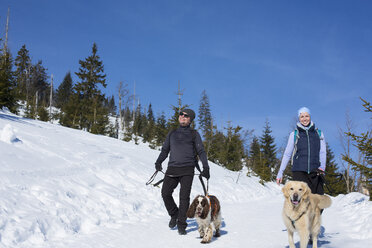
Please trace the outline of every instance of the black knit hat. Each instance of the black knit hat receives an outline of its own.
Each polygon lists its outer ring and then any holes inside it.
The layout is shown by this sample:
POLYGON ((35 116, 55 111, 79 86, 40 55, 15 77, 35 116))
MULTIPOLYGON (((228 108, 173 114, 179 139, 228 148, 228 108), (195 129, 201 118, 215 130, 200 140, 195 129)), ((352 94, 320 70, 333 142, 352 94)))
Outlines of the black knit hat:
POLYGON ((195 118, 195 112, 193 110, 189 109, 185 109, 181 111, 185 113, 189 116, 190 116, 190 122, 192 122, 195 118))

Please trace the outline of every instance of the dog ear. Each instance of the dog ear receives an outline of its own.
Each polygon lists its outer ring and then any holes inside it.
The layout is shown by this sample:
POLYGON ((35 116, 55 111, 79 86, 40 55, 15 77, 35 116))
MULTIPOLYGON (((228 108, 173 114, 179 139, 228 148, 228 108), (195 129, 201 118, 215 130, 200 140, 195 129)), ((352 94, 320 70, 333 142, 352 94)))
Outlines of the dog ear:
POLYGON ((282 191, 285 197, 288 198, 289 196, 288 190, 289 186, 289 182, 288 182, 282 187, 282 191))
POLYGON ((208 199, 207 201, 206 197, 204 197, 203 202, 204 200, 206 204, 203 206, 203 210, 201 215, 200 217, 201 219, 205 219, 206 218, 208 214, 210 209, 210 205, 208 199))
POLYGON ((198 203, 197 200, 198 197, 196 197, 193 201, 188 210, 186 215, 187 215, 188 218, 194 218, 197 204, 198 203))
POLYGON ((311 193, 311 190, 307 184, 308 183, 304 183, 304 190, 303 197, 304 199, 308 198, 310 193, 311 193))
POLYGON ((214 220, 217 215, 217 214, 220 210, 220 204, 218 199, 214 196, 210 195, 211 213, 211 219, 214 220))

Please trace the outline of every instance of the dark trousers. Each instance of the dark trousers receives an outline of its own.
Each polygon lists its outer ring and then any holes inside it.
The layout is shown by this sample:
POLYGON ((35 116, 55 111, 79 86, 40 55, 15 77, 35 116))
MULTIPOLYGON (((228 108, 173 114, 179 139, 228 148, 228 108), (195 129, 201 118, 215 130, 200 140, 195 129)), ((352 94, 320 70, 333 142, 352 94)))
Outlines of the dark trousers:
POLYGON ((324 195, 323 181, 321 176, 316 173, 317 172, 311 172, 309 175, 307 172, 299 171, 293 171, 293 180, 298 181, 306 182, 311 190, 312 193, 315 194, 324 195))
POLYGON ((186 214, 190 204, 190 196, 193 179, 193 167, 191 171, 186 173, 179 174, 175 174, 181 171, 167 170, 167 174, 172 176, 165 176, 163 183, 162 190, 161 192, 164 203, 169 215, 173 217, 177 215, 177 220, 178 218, 177 224, 178 228, 183 228, 184 230, 187 226, 186 218, 187 220, 186 214), (180 183, 179 206, 178 208, 176 204, 172 195, 174 190, 180 183), (180 174, 182 176, 176 176, 180 174))

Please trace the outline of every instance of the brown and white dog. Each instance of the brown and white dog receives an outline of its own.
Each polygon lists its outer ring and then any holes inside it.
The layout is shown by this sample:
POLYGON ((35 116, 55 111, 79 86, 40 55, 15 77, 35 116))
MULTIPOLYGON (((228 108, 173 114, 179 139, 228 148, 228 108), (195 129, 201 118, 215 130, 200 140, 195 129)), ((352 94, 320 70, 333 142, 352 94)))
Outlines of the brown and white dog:
POLYGON ((293 236, 294 232, 298 231, 300 238, 300 248, 306 248, 309 240, 309 236, 312 236, 313 248, 317 248, 317 240, 321 225, 321 210, 330 206, 332 201, 330 197, 325 195, 312 194, 310 189, 306 183, 297 181, 291 181, 286 183, 282 190, 285 198, 282 215, 285 224, 287 228, 289 244, 289 248, 295 248, 293 236))
POLYGON ((212 238, 214 230, 215 232, 214 237, 219 237, 220 235, 221 218, 220 203, 216 197, 212 195, 204 196, 199 194, 193 201, 189 208, 187 212, 187 217, 192 218, 196 218, 198 225, 198 229, 200 236, 202 239, 201 243, 209 243, 212 238))

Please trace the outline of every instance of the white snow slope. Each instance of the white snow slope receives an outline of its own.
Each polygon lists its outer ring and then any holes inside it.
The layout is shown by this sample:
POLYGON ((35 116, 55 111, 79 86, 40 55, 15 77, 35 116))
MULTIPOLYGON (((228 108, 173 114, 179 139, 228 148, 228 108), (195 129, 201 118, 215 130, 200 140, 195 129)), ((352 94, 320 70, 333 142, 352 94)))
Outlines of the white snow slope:
MULTIPOLYGON (((0 247, 67 247, 71 248, 96 247, 196 247, 201 246, 195 219, 188 220, 187 236, 179 236, 176 230, 168 229, 169 218, 164 207, 159 188, 144 185, 154 171, 154 163, 160 151, 149 149, 146 144, 137 145, 60 126, 19 117, 8 112, 0 110, 0 247)), ((256 177, 246 177, 245 172, 237 173, 228 171, 210 162, 211 170, 211 178, 209 182, 209 191, 221 200, 223 222, 221 237, 213 239, 209 246, 214 247, 288 247, 287 235, 281 216, 283 201, 280 187, 271 182, 262 187, 256 177)), ((372 204, 367 197, 357 193, 333 197, 333 205, 324 211, 322 228, 318 245, 322 247, 372 247, 372 204)), ((203 192, 199 180, 195 177, 191 198, 203 192)), ((297 233, 294 238, 299 247, 297 233)), ((178 202, 178 187, 175 196, 178 202)))

